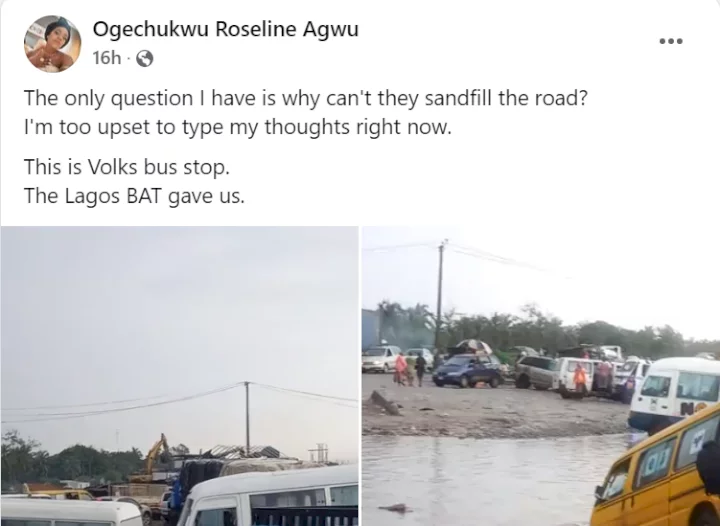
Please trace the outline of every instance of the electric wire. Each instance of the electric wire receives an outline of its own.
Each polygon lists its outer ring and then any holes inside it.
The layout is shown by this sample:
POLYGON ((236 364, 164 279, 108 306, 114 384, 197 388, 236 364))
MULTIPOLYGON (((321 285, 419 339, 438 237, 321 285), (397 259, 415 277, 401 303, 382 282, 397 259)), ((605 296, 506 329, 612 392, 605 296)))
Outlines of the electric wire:
MULTIPOLYGON (((17 420, 1 420, 1 424, 11 424, 63 420, 81 418, 106 414, 129 411, 172 404, 193 400, 235 389, 246 384, 252 385, 317 400, 321 399, 345 407, 358 408, 346 402, 357 402, 357 400, 296 390, 251 382, 238 382, 226 386, 163 401, 136 405, 132 406, 104 409, 93 411, 61 413, 43 413, 28 415, 12 415, 17 420)), ((93 404, 78 404, 74 406, 63 406, 66 407, 75 407, 108 404, 113 402, 102 402, 93 404)), ((144 400, 155 399, 159 397, 148 397, 144 400)))

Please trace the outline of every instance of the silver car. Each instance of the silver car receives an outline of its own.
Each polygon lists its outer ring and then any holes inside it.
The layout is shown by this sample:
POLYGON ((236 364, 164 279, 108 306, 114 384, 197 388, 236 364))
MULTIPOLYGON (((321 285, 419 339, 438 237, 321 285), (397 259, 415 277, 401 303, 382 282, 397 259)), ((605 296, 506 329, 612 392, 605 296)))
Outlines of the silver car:
POLYGON ((558 374, 554 369, 555 360, 549 357, 541 356, 525 356, 518 361, 515 365, 515 387, 525 389, 532 387, 539 390, 546 390, 553 388, 553 378, 558 374))
POLYGON ((401 353, 401 349, 396 346, 379 346, 368 349, 362 353, 361 364, 363 373, 370 372, 386 373, 395 371, 395 363, 397 356, 401 353))

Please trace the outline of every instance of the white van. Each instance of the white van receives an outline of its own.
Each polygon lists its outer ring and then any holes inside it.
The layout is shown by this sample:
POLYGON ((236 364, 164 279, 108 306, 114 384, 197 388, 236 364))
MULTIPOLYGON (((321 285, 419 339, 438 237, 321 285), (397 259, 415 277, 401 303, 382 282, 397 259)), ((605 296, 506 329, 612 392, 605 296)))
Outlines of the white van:
POLYGON ((613 373, 613 391, 612 395, 614 399, 622 401, 623 403, 630 404, 635 391, 640 390, 643 382, 648 373, 651 364, 650 360, 633 357, 629 357, 625 363, 615 365, 613 373))
POLYGON ((220 477, 200 483, 191 489, 184 506, 177 526, 250 526, 256 524, 294 524, 296 517, 304 517, 303 524, 307 523, 308 518, 320 518, 319 523, 325 524, 327 518, 332 523, 346 524, 350 526, 358 524, 358 492, 359 466, 355 465, 338 466, 270 472, 254 472, 220 477))
POLYGON ((593 383, 596 361, 582 358, 561 358, 555 361, 555 374, 552 380, 553 384, 552 389, 559 392, 563 398, 570 398, 586 396, 590 391, 593 383), (586 388, 584 392, 580 393, 576 392, 576 388, 574 381, 575 369, 578 364, 582 365, 585 371, 586 377, 586 388))
POLYGON ((628 424, 633 428, 653 434, 678 421, 718 402, 720 383, 720 362, 696 357, 686 358, 667 358, 659 360, 651 365, 640 389, 636 389, 632 401, 628 424))
POLYGON ((129 503, 57 500, 53 499, 48 500, 31 498, 21 499, 10 498, 2 500, 1 519, 2 526, 76 526, 81 523, 85 526, 143 526, 141 514, 138 507, 129 503))

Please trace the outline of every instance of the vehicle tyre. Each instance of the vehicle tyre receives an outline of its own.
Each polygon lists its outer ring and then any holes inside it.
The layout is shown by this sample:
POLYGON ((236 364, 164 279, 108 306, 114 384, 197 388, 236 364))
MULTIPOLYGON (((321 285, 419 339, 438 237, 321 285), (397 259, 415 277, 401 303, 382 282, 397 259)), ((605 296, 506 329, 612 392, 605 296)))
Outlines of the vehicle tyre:
POLYGON ((384 364, 383 367, 383 371, 382 369, 383 374, 388 374, 389 372, 389 368, 387 364, 384 364))
POLYGON ((444 383, 440 381, 434 381, 434 384, 438 387, 443 387, 444 385, 444 383))
POLYGON ((491 388, 497 388, 500 384, 500 380, 497 378, 499 377, 494 377, 490 380, 489 384, 491 388))
POLYGON ((460 380, 460 387, 463 388, 467 388, 470 384, 469 380, 467 376, 462 376, 460 380))
POLYGON ((151 526, 152 522, 152 518, 150 513, 145 513, 142 518, 143 526, 151 526))
POLYGON ((714 512, 708 509, 704 509, 695 517, 690 526, 720 526, 720 520, 714 512))
POLYGON ((560 394, 563 399, 569 399, 570 397, 570 393, 566 390, 559 390, 560 394))
POLYGON ((515 384, 516 388, 524 389, 528 389, 530 386, 530 382, 528 376, 523 374, 520 377, 515 380, 515 384))

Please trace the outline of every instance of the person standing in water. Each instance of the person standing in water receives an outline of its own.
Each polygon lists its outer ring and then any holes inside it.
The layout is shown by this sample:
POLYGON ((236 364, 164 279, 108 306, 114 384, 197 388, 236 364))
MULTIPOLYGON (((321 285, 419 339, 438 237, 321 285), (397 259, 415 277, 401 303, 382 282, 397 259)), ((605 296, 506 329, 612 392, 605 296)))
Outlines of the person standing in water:
POLYGON ((56 21, 48 25, 45 31, 45 40, 37 48, 27 52, 27 57, 32 64, 37 68, 49 72, 58 72, 66 70, 73 65, 74 61, 70 56, 60 51, 63 48, 70 42, 71 34, 71 28, 68 22, 64 18, 60 18, 56 21))

